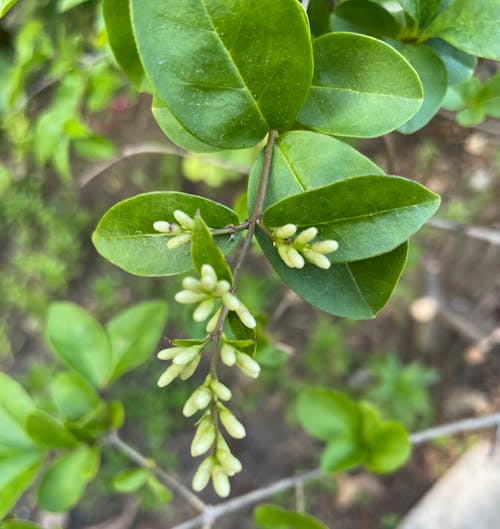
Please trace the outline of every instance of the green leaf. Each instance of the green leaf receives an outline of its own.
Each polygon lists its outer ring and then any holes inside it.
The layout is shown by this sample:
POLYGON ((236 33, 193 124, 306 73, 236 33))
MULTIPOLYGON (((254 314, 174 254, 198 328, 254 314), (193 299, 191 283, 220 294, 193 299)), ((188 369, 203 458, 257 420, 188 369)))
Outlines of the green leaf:
POLYGON ((422 105, 416 114, 408 121, 398 128, 398 131, 406 134, 410 134, 418 130, 427 124, 438 111, 446 93, 448 82, 446 68, 439 56, 431 49, 425 46, 419 45, 404 45, 400 51, 417 72, 423 85, 424 95, 424 100, 422 105))
POLYGON ((284 509, 280 507, 272 505, 261 505, 255 509, 254 514, 256 523, 263 529, 328 529, 325 525, 315 518, 307 514, 291 510, 284 509))
POLYGON ((435 14, 440 6, 441 0, 398 0, 398 2, 403 8, 413 19, 417 23, 420 28, 425 27, 435 14))
POLYGON ((310 0, 308 8, 308 16, 312 35, 317 37, 330 31, 329 19, 331 10, 331 8, 329 0, 310 0))
POLYGON ((43 529, 42 527, 34 523, 28 521, 20 520, 10 520, 8 521, 0 522, 0 529, 43 529))
POLYGON ((403 57, 389 45, 371 37, 350 33, 331 33, 314 40, 314 52, 315 68, 313 82, 307 99, 298 116, 298 120, 301 124, 324 133, 352 137, 375 137, 396 129, 414 115, 421 105, 423 96, 421 83, 415 71, 403 57))
POLYGON ((327 445, 322 453, 320 467, 326 472, 339 472, 362 465, 366 457, 366 450, 359 442, 355 435, 351 433, 347 435, 336 435, 327 445))
POLYGON ((102 6, 104 19, 108 36, 109 44, 118 63, 127 76, 136 86, 140 85, 144 76, 144 70, 138 54, 133 31, 130 14, 130 6, 128 0, 103 0, 102 6))
POLYGON ((150 476, 150 472, 142 468, 138 468, 136 469, 128 470, 120 473, 113 479, 113 487, 119 492, 128 494, 129 493, 137 492, 148 480, 150 476))
POLYGON ((393 176, 360 176, 343 180, 321 188, 311 190, 282 200, 269 207, 263 214, 263 222, 270 229, 279 227, 289 223, 295 224, 301 229, 315 225, 318 229, 317 240, 336 239, 339 243, 339 249, 328 257, 333 262, 346 262, 362 260, 389 252, 404 242, 424 224, 438 208, 440 200, 438 196, 416 182, 393 176))
POLYGON ((154 94, 152 106, 152 113, 159 126, 168 138, 180 147, 189 151, 203 153, 218 152, 219 148, 207 144, 199 140, 183 127, 166 104, 157 94, 154 94))
MULTIPOLYGON (((133 274, 145 276, 162 276, 179 274, 192 268, 188 245, 172 250, 167 248, 168 236, 157 232, 153 228, 153 223, 160 220, 176 222, 172 213, 179 208, 193 218, 198 210, 210 228, 222 228, 230 224, 238 224, 238 218, 233 211, 222 205, 201 197, 177 192, 155 192, 140 195, 121 202, 112 207, 102 218, 93 235, 93 243, 100 254, 114 264, 133 274)), ((214 238, 225 254, 229 253, 237 243, 236 238, 230 241, 227 236, 221 235, 214 238)))
POLYGON ((89 0, 59 0, 58 5, 58 12, 63 13, 88 1, 89 0))
POLYGON ((200 275, 203 264, 210 264, 215 271, 218 280, 225 280, 232 284, 232 274, 221 250, 215 243, 211 233, 201 215, 197 214, 195 217, 195 222, 192 234, 191 251, 191 255, 194 267, 200 275))
POLYGON ((324 388, 316 387, 307 389, 300 393, 297 405, 297 412, 298 420, 307 432, 315 438, 329 442, 333 437, 350 438, 354 443, 354 433, 359 429, 359 415, 356 403, 345 394, 324 388))
POLYGON ((99 405, 100 400, 97 394, 91 385, 77 373, 73 372, 65 372, 59 374, 49 385, 51 397, 58 411, 62 417, 68 420, 73 421, 79 420, 99 405))
POLYGON ((257 4, 251 0, 190 0, 188 4, 170 0, 132 0, 132 19, 139 52, 147 74, 156 90, 179 122, 189 133, 204 143, 223 148, 244 148, 258 143, 270 129, 284 130, 291 125, 307 94, 312 74, 311 47, 307 17, 297 0, 260 0, 257 4))
MULTIPOLYGON (((283 198, 339 181, 349 177, 366 175, 383 174, 382 170, 367 158, 346 143, 330 136, 310 131, 292 131, 278 137, 275 144, 272 161, 270 177, 266 194, 264 206, 267 207, 283 198)), ((248 184, 249 210, 253 209, 258 188, 263 160, 263 150, 252 167, 248 184)))
POLYGON ((473 127, 483 122, 486 118, 486 114, 484 108, 480 107, 474 108, 467 108, 461 111, 456 114, 456 119, 459 124, 464 127, 473 127))
POLYGON ((363 33, 377 37, 387 37, 394 38, 398 34, 399 28, 396 19, 383 7, 378 3, 367 0, 347 0, 338 5, 331 16, 330 23, 332 31, 336 32, 341 31, 348 31, 358 33, 363 33))
POLYGON ((0 18, 4 16, 7 12, 17 1, 18 0, 0 0, 0 18))
POLYGON ((77 305, 67 302, 58 302, 51 305, 49 309, 46 331, 47 340, 53 351, 60 359, 94 386, 102 388, 108 383, 111 375, 112 355, 109 339, 101 325, 89 314, 77 305))
POLYGON ((151 493, 152 498, 145 503, 152 506, 159 505, 164 505, 170 502, 173 496, 171 491, 167 488, 161 483, 152 475, 150 475, 147 484, 147 488, 151 493))
POLYGON ((456 0, 444 8, 425 31, 419 40, 423 41, 432 37, 438 37, 448 42, 457 48, 470 54, 486 58, 500 60, 500 37, 499 33, 500 21, 500 4, 498 0, 483 0, 479 2, 475 0, 456 0))
POLYGON ((28 435, 26 429, 26 424, 28 416, 36 409, 30 397, 21 386, 13 379, 6 374, 0 372, 0 424, 2 425, 0 429, 0 454, 4 448, 18 448, 20 449, 33 447, 33 441, 28 435))
POLYGON ((35 477, 43 461, 44 455, 37 451, 23 451, 4 454, 0 454, 0 518, 3 518, 15 504, 18 499, 31 484, 35 477))
POLYGON ((227 316, 227 320, 229 324, 230 328, 236 339, 235 341, 227 340, 226 341, 231 344, 239 350, 253 357, 255 354, 257 344, 256 335, 256 330, 246 327, 235 312, 230 311, 227 316))
POLYGON ((443 62, 447 70, 448 76, 448 84, 453 85, 461 83, 470 79, 475 69, 477 62, 477 58, 462 51, 449 44, 443 40, 435 38, 437 39, 430 39, 425 42, 425 46, 432 48, 439 56, 443 62))
POLYGON ((81 157, 90 160, 102 160, 112 158, 116 153, 116 147, 112 142, 103 136, 95 135, 90 135, 89 137, 78 139, 72 142, 73 147, 76 153, 81 157))
POLYGON ((40 445, 51 448, 72 448, 77 444, 77 440, 65 427, 62 423, 45 412, 41 410, 36 410, 27 418, 27 429, 32 438, 40 445))
POLYGON ((489 78, 477 95, 476 100, 483 107, 486 114, 492 117, 500 118, 500 73, 497 73, 489 78))
POLYGON ((142 364, 151 357, 164 329, 167 315, 167 304, 160 301, 151 301, 138 304, 122 312, 106 325, 112 348, 112 381, 117 379, 126 372, 142 364))
POLYGON ((38 491, 38 501, 41 508, 53 512, 64 512, 73 507, 80 499, 87 485, 96 475, 99 465, 99 452, 97 448, 92 448, 82 445, 69 453, 59 457, 48 467, 42 478, 38 491))

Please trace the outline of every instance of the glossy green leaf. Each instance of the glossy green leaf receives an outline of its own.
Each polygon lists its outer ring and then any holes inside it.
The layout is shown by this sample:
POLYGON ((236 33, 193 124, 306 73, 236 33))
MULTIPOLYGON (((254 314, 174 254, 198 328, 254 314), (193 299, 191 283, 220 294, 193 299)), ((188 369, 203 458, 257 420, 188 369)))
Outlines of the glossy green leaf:
POLYGON ((145 485, 150 476, 150 471, 140 468, 136 469, 128 470, 120 473, 113 479, 113 486, 118 492, 125 493, 132 493, 137 491, 144 485, 145 485))
POLYGON ((251 0, 188 0, 182 3, 172 0, 132 0, 132 19, 139 52, 147 74, 161 98, 168 106, 180 124, 203 143, 224 148, 244 148, 258 143, 270 129, 284 130, 291 125, 307 94, 312 74, 311 46, 307 19, 303 9, 296 0, 260 0, 257 4, 251 0))
POLYGON ((436 39, 430 39, 425 42, 425 46, 432 48, 439 56, 443 62, 447 70, 448 78, 448 84, 453 85, 467 81, 472 75, 475 69, 477 62, 477 58, 462 51, 449 44, 444 40, 435 38, 436 39))
MULTIPOLYGON (((167 248, 168 236, 157 232, 153 228, 153 223, 160 220, 176 222, 172 213, 179 208, 193 218, 198 210, 210 228, 222 228, 230 224, 238 224, 238 218, 233 211, 222 205, 201 197, 178 192, 155 192, 139 195, 116 204, 102 218, 93 235, 93 243, 100 254, 114 264, 133 274, 145 276, 162 276, 179 274, 192 268, 189 244, 173 250, 167 248)), ((237 243, 236 239, 230 240, 227 236, 221 235, 214 238, 225 254, 229 253, 237 243)))
POLYGON ((160 301, 151 301, 135 305, 122 312, 110 321, 106 326, 111 343, 112 351, 112 381, 116 379, 126 372, 142 364, 153 356, 154 350, 160 339, 165 326, 167 314, 167 304, 160 301))
POLYGON ((136 85, 140 85, 144 75, 144 70, 138 54, 132 27, 130 15, 130 6, 128 0, 103 0, 102 6, 104 19, 108 36, 109 44, 118 63, 131 81, 136 85))
POLYGON ((377 37, 386 37, 393 38, 397 35, 399 28, 396 19, 383 7, 378 3, 367 0, 347 0, 338 5, 331 16, 330 23, 332 31, 348 31, 358 33, 363 33, 377 37))
POLYGON ((477 95, 476 102, 482 106, 486 114, 492 117, 500 118, 500 73, 497 73, 489 78, 487 82, 483 86, 477 95))
POLYGON ((7 12, 17 1, 18 0, 0 0, 0 18, 4 16, 7 12))
POLYGON ((425 27, 433 17, 440 6, 441 0, 398 0, 398 2, 409 15, 410 15, 420 28, 425 27))
POLYGON ((393 176, 360 176, 343 180, 321 188, 315 189, 282 200, 267 208, 263 215, 263 223, 270 229, 279 227, 288 223, 296 224, 300 228, 314 226, 318 228, 317 240, 336 239, 339 243, 339 249, 328 257, 333 262, 346 262, 362 260, 389 252, 404 242, 422 226, 438 208, 440 200, 438 196, 416 182, 393 176))
POLYGON ((424 95, 424 100, 422 105, 416 114, 408 121, 398 128, 399 132, 406 134, 410 134, 418 130, 427 124, 438 111, 445 96, 448 84, 447 71, 443 62, 437 54, 431 49, 425 46, 419 45, 405 45, 399 50, 417 72, 423 85, 424 95))
POLYGON ((184 128, 168 107, 156 93, 153 98, 152 111, 153 115, 159 126, 168 138, 180 147, 189 151, 203 153, 216 152, 221 149, 204 143, 184 128))
POLYGON ((314 37, 317 37, 330 31, 329 19, 331 10, 330 0, 310 0, 307 12, 311 28, 311 32, 314 37))
POLYGON ((307 99, 298 116, 298 121, 309 128, 329 134, 351 137, 375 137, 396 129, 414 115, 421 106, 423 96, 421 83, 415 71, 403 57, 390 46, 374 38, 363 35, 339 32, 325 35, 314 41, 314 54, 315 66, 313 82, 307 99))
POLYGON ((99 453, 98 449, 82 445, 74 450, 58 458, 48 467, 41 480, 38 491, 38 501, 41 508, 53 512, 63 512, 73 507, 80 499, 87 485, 95 476, 99 466, 99 453))
MULTIPOLYGON (((327 185, 353 176, 372 175, 380 175, 384 172, 371 161, 346 143, 330 136, 310 131, 292 131, 278 137, 274 149, 269 182, 264 204, 265 208, 284 198, 309 190, 327 185)), ((249 210, 253 210, 262 168, 263 156, 263 150, 251 169, 248 194, 249 204, 249 210)))
POLYGON ((76 304, 65 302, 58 302, 51 305, 49 309, 46 330, 47 341, 56 355, 71 368, 82 376, 95 387, 104 387, 108 382, 111 375, 112 359, 112 352, 108 336, 102 326, 89 314, 76 304))
POLYGON ((91 385, 77 373, 73 372, 65 372, 59 374, 50 384, 49 388, 52 399, 60 415, 67 420, 75 421, 80 419, 98 406, 100 400, 97 394, 91 385))
POLYGON ((237 341, 241 342, 240 344, 232 343, 239 350, 253 357, 255 354, 257 343, 256 334, 256 330, 248 328, 243 324, 238 316, 234 311, 230 311, 227 316, 227 320, 231 330, 237 341))
POLYGON ((27 418, 27 431, 36 442, 43 446, 51 448, 72 448, 77 444, 77 440, 65 427, 62 423, 45 412, 41 410, 36 410, 27 418))
POLYGON ((359 442, 359 441, 353 433, 346 435, 338 435, 333 437, 327 445, 321 455, 320 467, 326 472, 339 472, 362 465, 365 460, 367 451, 359 442))
POLYGON ((500 2, 496 0, 455 0, 441 11, 426 30, 419 40, 423 41, 428 38, 438 37, 448 42, 457 48, 470 54, 486 58, 500 60, 500 2))
POLYGON ((215 271, 218 280, 225 280, 232 284, 232 274, 221 250, 215 243, 213 237, 201 215, 195 216, 195 223, 192 234, 191 251, 191 255, 194 267, 200 275, 203 264, 210 264, 215 271))
POLYGON ((256 523, 263 529, 328 529, 323 523, 309 515, 304 513, 286 509, 272 505, 261 505, 255 509, 254 514, 256 523))
POLYGON ((324 388, 317 387, 307 389, 300 393, 297 405, 297 412, 298 420, 307 432, 315 438, 324 441, 329 441, 334 437, 350 438, 353 442, 353 436, 359 427, 359 415, 356 403, 345 394, 324 388))
POLYGON ((33 447, 33 442, 26 431, 26 424, 28 416, 36 409, 31 399, 20 384, 6 374, 0 372, 0 454, 4 449, 17 448, 21 449, 33 447))
POLYGON ((41 452, 35 451, 23 451, 21 452, 13 452, 0 455, 0 518, 4 517, 14 505, 19 498, 31 484, 35 477, 42 463, 44 456, 41 452))

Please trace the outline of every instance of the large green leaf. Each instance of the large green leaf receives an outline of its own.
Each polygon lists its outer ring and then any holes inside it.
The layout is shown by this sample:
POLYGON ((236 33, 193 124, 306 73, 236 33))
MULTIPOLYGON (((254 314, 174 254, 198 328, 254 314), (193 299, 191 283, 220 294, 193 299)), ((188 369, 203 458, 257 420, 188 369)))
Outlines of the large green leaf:
MULTIPOLYGON (((278 137, 274 149, 270 177, 265 199, 265 207, 291 195, 323 186, 354 176, 383 174, 382 170, 367 158, 346 143, 330 136, 310 131, 292 131, 278 137)), ((253 165, 250 175, 248 196, 250 212, 254 207, 260 176, 262 169, 263 151, 253 165)))
POLYGON ((286 509, 272 505, 261 505, 255 509, 254 514, 256 523, 263 529, 328 529, 323 523, 309 515, 304 513, 286 509))
POLYGON ((314 226, 318 228, 318 240, 334 239, 339 242, 339 249, 329 257, 332 262, 346 262, 362 260, 389 252, 404 242, 424 224, 438 208, 440 200, 438 196, 416 182, 393 176, 360 176, 342 180, 326 186, 286 198, 270 206, 263 214, 263 223, 269 228, 276 228, 289 223, 295 224, 300 228, 314 226))
POLYGON ((470 79, 475 69, 477 62, 477 58, 462 51, 449 44, 444 40, 435 38, 437 39, 430 39, 425 42, 425 46, 432 48, 439 56, 443 62, 447 70, 448 78, 448 84, 453 85, 461 83, 470 79))
POLYGON ((58 375, 50 384, 49 388, 52 399, 59 413, 63 418, 71 421, 75 421, 80 419, 99 406, 100 400, 97 394, 91 385, 77 373, 73 372, 63 372, 58 375))
POLYGON ((33 442, 26 430, 26 424, 28 416, 36 409, 30 397, 21 386, 13 379, 6 374, 0 372, 0 454, 5 450, 17 448, 21 449, 33 447, 33 442))
POLYGON ((106 325, 112 348, 113 364, 112 380, 116 379, 126 372, 142 364, 151 357, 164 329, 167 315, 167 304, 161 301, 151 301, 135 305, 122 312, 106 325))
POLYGON ((51 448, 71 448, 77 445, 77 439, 68 431, 62 423, 45 412, 41 410, 36 410, 28 417, 27 424, 27 429, 32 438, 40 445, 51 448))
MULTIPOLYGON (((178 274, 193 268, 188 245, 172 250, 167 248, 168 236, 155 231, 152 224, 157 221, 177 222, 172 213, 178 209, 183 211, 192 217, 199 211, 206 223, 212 228, 220 228, 239 222, 237 215, 230 209, 222 205, 201 197, 177 192, 156 192, 143 194, 121 202, 112 207, 102 218, 93 236, 94 245, 101 255, 116 265, 133 274, 145 276, 162 276, 178 274)), ((224 253, 230 252, 235 247, 236 239, 231 240, 226 236, 215 236, 216 241, 224 253)))
POLYGON ((422 83, 424 92, 424 100, 422 105, 416 114, 408 121, 398 128, 399 132, 406 134, 410 134, 418 130, 427 124, 438 111, 445 96, 448 84, 447 71, 445 66, 439 56, 431 49, 425 46, 408 44, 404 46, 399 50, 402 54, 416 70, 422 83))
POLYGON ((42 478, 38 491, 38 502, 43 509, 53 512, 63 512, 74 506, 80 499, 89 481, 93 479, 99 467, 99 452, 97 448, 92 448, 82 445, 74 450, 56 459, 48 468, 42 478))
POLYGON ((392 47, 374 38, 363 35, 339 32, 325 35, 314 41, 314 54, 315 66, 313 82, 307 99, 298 116, 298 121, 307 127, 330 134, 352 137, 375 137, 395 129, 414 115, 421 105, 423 96, 421 83, 416 73, 409 63, 392 47))
POLYGON ((491 59, 500 60, 500 0, 456 0, 443 9, 421 36, 421 41, 433 37, 438 37, 469 54, 491 59))
POLYGON ((35 451, 24 451, 22 452, 14 452, 0 455, 0 519, 6 515, 18 499, 30 485, 34 479, 43 460, 43 453, 35 451))
POLYGON ((304 11, 296 0, 209 0, 132 0, 132 19, 139 52, 146 71, 156 90, 179 122, 188 132, 204 143, 223 148, 244 148, 258 143, 270 129, 284 130, 292 124, 306 96, 312 73, 311 46, 307 18, 304 11))
POLYGON ((4 16, 7 12, 17 1, 18 0, 0 0, 0 18, 4 16))
POLYGON ((102 0, 103 15, 110 45, 116 59, 120 66, 129 78, 134 84, 139 85, 144 77, 144 70, 138 54, 132 27, 130 15, 130 6, 128 0, 102 0))
POLYGON ((89 314, 77 305, 67 302, 58 302, 51 305, 49 309, 46 331, 47 340, 54 353, 70 367, 82 376, 95 387, 104 387, 109 381, 111 375, 112 355, 109 339, 103 327, 89 314))

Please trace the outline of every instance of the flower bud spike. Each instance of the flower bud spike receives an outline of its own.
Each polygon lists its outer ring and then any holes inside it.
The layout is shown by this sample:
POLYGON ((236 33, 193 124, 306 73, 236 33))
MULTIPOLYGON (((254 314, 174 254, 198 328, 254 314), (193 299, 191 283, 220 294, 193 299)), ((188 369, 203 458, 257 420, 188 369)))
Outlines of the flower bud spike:
POLYGON ((288 257, 294 268, 301 269, 303 268, 305 264, 305 260, 299 252, 299 251, 292 247, 290 247, 288 253, 288 257))
POLYGON ((229 344, 225 343, 224 343, 221 348, 220 355, 221 353, 221 359, 224 364, 230 367, 233 366, 236 362, 236 351, 234 347, 229 344))
POLYGON ((196 357, 201 354, 202 345, 197 345, 189 347, 185 348, 182 348, 183 350, 174 356, 173 363, 180 366, 184 366, 191 362, 196 357))
POLYGON ((252 378, 258 378, 261 370, 260 365, 250 356, 244 353, 237 351, 237 357, 236 362, 239 368, 248 376, 252 378))
POLYGON ((188 229, 192 229, 194 226, 194 221, 191 217, 181 210, 176 210, 172 213, 177 221, 183 228, 188 229))
POLYGON ((329 269, 331 265, 330 260, 324 255, 308 249, 304 249, 304 255, 307 260, 312 264, 322 269, 329 269))
POLYGON ((228 433, 232 437, 237 439, 241 439, 246 436, 246 432, 244 427, 242 423, 235 417, 233 413, 226 408, 220 405, 219 410, 219 417, 221 422, 228 433))
POLYGON ((158 387, 165 387, 171 383, 180 373, 183 367, 173 364, 160 376, 160 377, 157 383, 158 387))
POLYGON ((177 224, 168 222, 166 221, 157 221, 153 223, 153 229, 161 233, 168 234, 173 234, 180 233, 180 228, 177 224))
POLYGON ((229 480, 227 476, 220 467, 216 467, 212 472, 212 481, 214 489, 218 496, 223 497, 227 497, 230 492, 230 485, 229 480))
POLYGON ((208 298, 200 303, 193 313, 193 319, 197 322, 201 322, 205 320, 209 317, 213 310, 214 306, 214 298, 208 298))
POLYGON ((190 242, 191 238, 191 234, 180 234, 170 239, 167 243, 167 248, 171 250, 179 248, 186 244, 190 242))
POLYGON ((303 231, 296 237, 294 241, 294 245, 300 246, 304 246, 304 245, 309 243, 310 242, 317 236, 318 232, 317 228, 315 227, 310 227, 303 231))
POLYGON ((239 299, 234 295, 229 292, 226 292, 222 297, 222 301, 223 303, 229 311, 235 311, 239 309, 241 305, 241 303, 239 299))
POLYGON ((174 299, 178 302, 182 304, 191 304, 200 302, 207 299, 207 294, 203 292, 200 293, 189 290, 183 290, 176 293, 174 299))
POLYGON ((328 254, 336 251, 339 247, 339 243, 335 240, 325 240, 313 244, 310 249, 318 253, 323 254, 328 254))
POLYGON ((206 329, 207 333, 212 333, 215 329, 222 309, 220 307, 214 314, 207 324, 206 329))
POLYGON ((297 226, 294 224, 290 223, 280 227, 273 231, 273 235, 278 239, 287 239, 295 234, 297 230, 297 226))
POLYGON ((184 367, 180 374, 180 376, 181 380, 186 380, 190 378, 194 373, 200 362, 201 358, 201 354, 196 357, 196 358, 186 365, 184 367))

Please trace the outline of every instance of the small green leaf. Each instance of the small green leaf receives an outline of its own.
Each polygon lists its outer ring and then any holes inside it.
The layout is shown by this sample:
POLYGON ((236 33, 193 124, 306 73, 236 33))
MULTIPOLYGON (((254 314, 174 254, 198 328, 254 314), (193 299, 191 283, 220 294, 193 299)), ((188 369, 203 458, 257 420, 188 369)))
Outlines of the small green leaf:
POLYGON ((156 479, 154 476, 150 475, 146 485, 154 498, 153 503, 154 504, 164 505, 172 500, 172 492, 156 479))
POLYGON ((126 494, 136 492, 145 485, 150 475, 150 471, 140 468, 129 470, 120 473, 113 479, 113 487, 119 492, 126 494))
POLYGON ((468 80, 473 75, 477 62, 477 58, 462 51, 447 43, 445 40, 437 39, 430 39, 425 42, 425 46, 432 48, 439 56, 443 62, 447 70, 448 76, 448 85, 455 85, 468 80))
POLYGON ((27 429, 32 438, 40 445, 51 448, 72 448, 77 444, 77 440, 65 427, 62 423, 45 412, 41 410, 36 410, 27 418, 27 429))
POLYGON ((305 192, 282 200, 271 206, 264 212, 263 221, 268 228, 275 228, 291 222, 300 228, 315 226, 319 229, 317 240, 336 239, 339 243, 339 249, 328 257, 333 262, 346 262, 362 260, 389 252, 404 242, 422 226, 438 208, 440 200, 438 196, 416 182, 397 177, 387 176, 361 176, 343 180, 324 187, 305 192))
POLYGON ((126 372, 142 364, 147 360, 152 357, 154 350, 160 339, 166 322, 167 312, 167 304, 160 301, 151 301, 138 304, 120 313, 106 325, 112 348, 112 381, 117 379, 126 372))
POLYGON ((102 0, 103 15, 110 46, 118 63, 128 77, 136 86, 140 85, 144 76, 144 70, 138 54, 132 27, 130 15, 130 6, 128 0, 102 0))
POLYGON ((42 478, 38 491, 38 502, 43 509, 53 512, 64 512, 73 507, 80 499, 87 485, 96 475, 99 465, 99 453, 98 449, 82 445, 69 453, 59 457, 48 467, 42 478))
POLYGON ((192 234, 191 251, 191 255, 194 267, 201 275, 201 269, 204 264, 210 264, 215 271, 218 280, 225 280, 232 284, 232 274, 221 250, 215 243, 211 233, 201 215, 197 214, 195 217, 195 222, 192 234))
POLYGON ((138 49, 146 71, 156 90, 180 123, 192 135, 204 143, 222 148, 244 148, 258 143, 270 129, 284 130, 292 124, 309 88, 312 72, 311 46, 307 17, 297 0, 260 0, 257 4, 251 0, 192 0, 187 10, 185 4, 172 0, 132 0, 132 18, 138 49))
POLYGON ((446 68, 439 56, 431 49, 425 46, 419 45, 405 45, 399 50, 417 72, 423 85, 424 95, 424 100, 422 105, 416 114, 408 121, 398 128, 398 131, 406 134, 410 134, 418 130, 427 124, 438 111, 445 96, 448 84, 446 68))
POLYGON ((4 454, 0 454, 0 518, 3 518, 15 504, 18 499, 31 484, 35 477, 44 459, 44 454, 37 451, 23 451, 21 452, 13 452, 4 454))
POLYGON ((410 15, 420 28, 425 27, 435 14, 440 6, 441 0, 398 0, 398 2, 409 15, 410 15))
POLYGON ((116 155, 116 146, 109 140, 102 136, 93 134, 88 137, 79 139, 72 142, 73 147, 77 155, 85 159, 95 161, 109 159, 116 155))
POLYGON ((256 330, 249 328, 243 324, 238 316, 234 311, 230 311, 227 316, 227 320, 229 324, 230 328, 236 339, 237 340, 225 340, 239 350, 253 357, 255 353, 257 343, 256 338, 256 330))
POLYGON ((0 18, 4 16, 7 12, 17 1, 18 0, 0 0, 0 18))
POLYGON ((500 73, 497 73, 489 78, 477 95, 476 100, 483 108, 487 115, 496 118, 500 118, 500 73))
POLYGON ((457 48, 469 54, 491 59, 500 60, 500 37, 499 33, 500 21, 500 5, 498 0, 455 0, 441 11, 438 15, 426 29, 420 39, 422 41, 432 37, 438 37, 448 42, 457 48))
POLYGON ((98 395, 90 384, 76 372, 65 372, 59 374, 49 385, 51 397, 58 411, 63 418, 71 421, 75 421, 80 419, 98 406, 100 401, 98 395))
POLYGON ((272 505, 261 505, 255 509, 254 514, 256 523, 263 529, 328 529, 325 525, 315 518, 307 514, 291 510, 284 509, 280 507, 272 505))
POLYGON ((125 418, 125 410, 123 405, 121 401, 112 401, 108 404, 107 415, 108 415, 107 426, 112 429, 117 430, 121 428, 124 422, 125 418))
POLYGON ((340 472, 362 465, 365 460, 367 451, 359 442, 355 435, 350 434, 346 435, 336 435, 327 445, 322 453, 320 467, 326 472, 340 472))
POLYGON ((459 124, 464 127, 473 127, 483 122, 486 118, 486 114, 484 108, 481 106, 473 108, 467 108, 461 111, 456 114, 456 119, 459 124))
POLYGON ((315 72, 308 97, 297 118, 300 123, 315 130, 329 134, 352 137, 375 137, 394 130, 414 115, 422 104, 423 95, 420 80, 411 65, 396 51, 390 46, 374 38, 358 34, 338 32, 325 35, 314 41, 315 72))
POLYGON ((104 387, 109 381, 111 375, 112 359, 111 347, 108 336, 100 324, 89 314, 77 305, 67 302, 61 302, 50 305, 46 330, 46 336, 49 344, 55 354, 71 368, 80 374, 89 382, 96 387, 104 387))
MULTIPOLYGON (((188 245, 172 250, 167 248, 168 236, 154 231, 153 223, 160 220, 176 222, 173 212, 179 208, 193 218, 198 210, 210 228, 222 228, 230 224, 238 224, 238 219, 235 213, 227 207, 202 197, 176 192, 155 192, 140 195, 121 202, 112 207, 102 218, 93 235, 93 243, 100 254, 114 264, 133 274, 145 276, 162 276, 179 274, 192 268, 188 245)), ((230 240, 228 236, 221 235, 214 238, 225 255, 235 247, 236 239, 230 240)))

